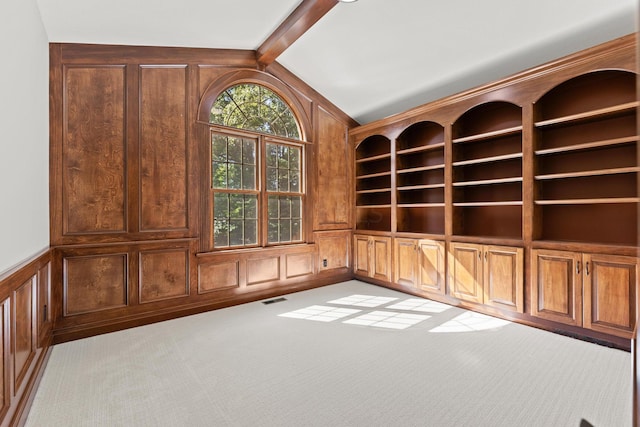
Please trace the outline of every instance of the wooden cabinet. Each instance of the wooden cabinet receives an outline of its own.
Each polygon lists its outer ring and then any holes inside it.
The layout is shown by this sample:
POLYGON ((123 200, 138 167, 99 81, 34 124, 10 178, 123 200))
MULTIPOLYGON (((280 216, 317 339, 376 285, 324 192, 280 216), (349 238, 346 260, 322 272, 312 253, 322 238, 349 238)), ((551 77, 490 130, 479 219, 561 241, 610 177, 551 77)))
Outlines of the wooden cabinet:
POLYGON ((365 277, 369 277, 390 282, 391 280, 391 238, 382 236, 376 236, 354 235, 354 274, 365 277))
POLYGON ((445 294, 444 242, 437 241, 426 239, 418 239, 396 238, 394 241, 394 282, 398 284, 410 286, 423 291, 441 294, 445 294))
POLYGON ((523 249, 515 247, 483 245, 453 242, 450 247, 448 258, 449 270, 449 286, 451 295, 462 300, 479 303, 498 308, 512 311, 523 312, 523 249))
POLYGON ((635 323, 637 308, 637 279, 639 259, 632 257, 547 250, 538 249, 533 251, 532 268, 532 315, 542 318, 627 338, 631 338, 635 323))

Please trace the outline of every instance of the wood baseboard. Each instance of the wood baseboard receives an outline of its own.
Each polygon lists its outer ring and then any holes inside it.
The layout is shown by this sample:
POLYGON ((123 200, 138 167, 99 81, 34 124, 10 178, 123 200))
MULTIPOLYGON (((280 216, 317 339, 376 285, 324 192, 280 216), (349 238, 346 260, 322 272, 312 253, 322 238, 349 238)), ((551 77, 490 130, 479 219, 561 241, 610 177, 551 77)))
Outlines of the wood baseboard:
POLYGON ((101 322, 87 323, 71 327, 54 329, 53 334, 53 345, 74 340, 149 324, 191 315, 213 310, 275 297, 287 294, 311 289, 352 279, 353 276, 349 270, 345 269, 337 274, 330 274, 326 273, 317 275, 312 279, 257 291, 218 300, 209 300, 165 308, 160 310, 154 310, 144 313, 101 322))

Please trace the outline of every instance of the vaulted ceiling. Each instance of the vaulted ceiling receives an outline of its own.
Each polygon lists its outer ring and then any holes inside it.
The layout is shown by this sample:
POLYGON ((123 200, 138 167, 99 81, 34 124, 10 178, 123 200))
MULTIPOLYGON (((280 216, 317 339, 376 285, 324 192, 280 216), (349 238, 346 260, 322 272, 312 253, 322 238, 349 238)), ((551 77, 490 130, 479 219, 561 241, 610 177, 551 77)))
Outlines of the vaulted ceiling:
MULTIPOLYGON (((636 31, 638 12, 637 0, 360 0, 354 3, 339 3, 284 50, 276 60, 362 124, 500 78, 565 55, 636 31)), ((245 49, 256 50, 300 4, 299 0, 37 0, 50 42, 62 42, 245 49)))

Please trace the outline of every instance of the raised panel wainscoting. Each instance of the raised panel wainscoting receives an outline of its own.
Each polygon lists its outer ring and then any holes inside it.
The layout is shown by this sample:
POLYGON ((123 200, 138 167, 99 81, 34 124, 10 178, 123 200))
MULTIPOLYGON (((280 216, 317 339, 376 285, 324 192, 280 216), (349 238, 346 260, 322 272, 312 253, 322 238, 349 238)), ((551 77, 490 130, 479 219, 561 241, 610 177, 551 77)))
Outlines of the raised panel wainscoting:
MULTIPOLYGON (((65 44, 50 44, 50 180, 53 307, 46 315, 56 324, 51 333, 56 343, 313 287, 351 278, 352 198, 352 164, 348 133, 357 123, 277 63, 260 67, 253 52, 228 50, 65 44), (218 248, 213 246, 212 156, 211 105, 221 92, 246 81, 259 81, 279 94, 296 111, 301 141, 284 138, 282 142, 304 154, 299 160, 305 173, 296 183, 305 192, 298 194, 302 203, 300 241, 275 245, 267 239, 266 220, 259 231, 260 244, 237 247, 218 248)), ((258 144, 258 157, 276 135, 248 135, 245 131, 218 125, 215 132, 267 142, 258 144)), ((267 215, 267 195, 261 195, 260 215, 267 215)), ((230 194, 243 194, 243 189, 232 188, 230 194)), ((261 183, 267 179, 257 173, 261 183)))
POLYGON ((0 275, 0 426, 19 425, 25 421, 29 405, 34 395, 48 357, 52 342, 51 265, 51 253, 48 249, 0 275))

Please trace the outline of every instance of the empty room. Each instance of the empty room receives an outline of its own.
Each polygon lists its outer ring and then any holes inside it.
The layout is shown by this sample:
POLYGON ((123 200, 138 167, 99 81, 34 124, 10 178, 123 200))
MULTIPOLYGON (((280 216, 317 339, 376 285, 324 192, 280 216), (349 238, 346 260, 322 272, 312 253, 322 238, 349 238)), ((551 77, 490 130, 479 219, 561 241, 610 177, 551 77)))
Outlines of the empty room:
POLYGON ((358 0, 185 1, 5 0, 0 5, 1 86, 0 214, 0 426, 639 426, 637 342, 639 246, 638 219, 638 4, 636 0, 490 1, 358 0))

